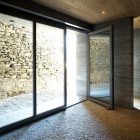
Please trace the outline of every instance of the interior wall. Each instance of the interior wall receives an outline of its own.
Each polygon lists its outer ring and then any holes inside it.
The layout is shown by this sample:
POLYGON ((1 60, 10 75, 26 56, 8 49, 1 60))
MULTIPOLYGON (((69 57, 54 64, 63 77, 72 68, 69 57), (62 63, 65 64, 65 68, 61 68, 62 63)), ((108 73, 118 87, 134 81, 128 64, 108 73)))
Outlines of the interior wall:
POLYGON ((131 17, 127 17, 119 20, 108 23, 96 25, 92 28, 95 30, 97 30, 110 26, 114 27, 113 28, 113 37, 114 55, 114 60, 113 58, 114 64, 114 101, 115 105, 119 106, 132 107, 133 107, 133 20, 131 17))

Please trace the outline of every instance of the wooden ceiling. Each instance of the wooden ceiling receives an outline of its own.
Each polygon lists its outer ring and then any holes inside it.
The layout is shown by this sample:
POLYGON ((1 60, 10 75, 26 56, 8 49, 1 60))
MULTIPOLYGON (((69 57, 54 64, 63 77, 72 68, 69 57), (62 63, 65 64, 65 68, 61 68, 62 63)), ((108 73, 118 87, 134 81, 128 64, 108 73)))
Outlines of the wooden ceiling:
POLYGON ((135 17, 140 15, 140 0, 32 0, 35 2, 58 11, 64 13, 68 15, 84 21, 89 23, 94 24, 101 23, 114 20, 128 16, 132 16, 135 17))

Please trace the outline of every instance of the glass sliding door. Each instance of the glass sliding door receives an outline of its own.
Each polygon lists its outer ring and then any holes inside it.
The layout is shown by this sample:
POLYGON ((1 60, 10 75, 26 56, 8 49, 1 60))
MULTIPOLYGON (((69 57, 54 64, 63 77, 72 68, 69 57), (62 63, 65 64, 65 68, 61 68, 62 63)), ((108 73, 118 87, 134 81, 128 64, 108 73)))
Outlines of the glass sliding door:
POLYGON ((105 29, 100 31, 94 32, 89 34, 89 74, 90 90, 89 97, 93 99, 94 99, 94 101, 98 102, 104 105, 112 108, 113 103, 112 80, 112 53, 111 48, 112 50, 111 41, 111 29, 109 28, 110 29, 105 29))
POLYGON ((86 40, 87 42, 87 37, 86 33, 84 33, 76 31, 69 29, 68 28, 66 32, 67 40, 66 38, 67 54, 67 106, 69 106, 84 100, 87 98, 87 49, 86 44, 87 46, 86 40))
POLYGON ((59 28, 50 26, 43 24, 37 23, 36 26, 36 32, 37 30, 36 39, 37 44, 36 49, 36 56, 37 60, 36 67, 37 95, 37 114, 51 110, 59 107, 64 106, 64 29, 59 28))
POLYGON ((32 41, 33 27, 33 23, 30 21, 15 17, 7 15, 0 13, 0 128, 13 123, 27 118, 33 116, 33 106, 32 75, 32 41))

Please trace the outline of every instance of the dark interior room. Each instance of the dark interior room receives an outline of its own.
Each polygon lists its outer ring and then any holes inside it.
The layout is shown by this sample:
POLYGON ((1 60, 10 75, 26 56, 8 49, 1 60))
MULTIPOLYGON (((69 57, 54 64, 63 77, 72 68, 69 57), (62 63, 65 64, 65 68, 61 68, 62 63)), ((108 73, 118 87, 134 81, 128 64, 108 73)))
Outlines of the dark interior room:
POLYGON ((140 0, 20 0, 1 0, 0 3, 0 140, 140 140, 140 7, 140 0))

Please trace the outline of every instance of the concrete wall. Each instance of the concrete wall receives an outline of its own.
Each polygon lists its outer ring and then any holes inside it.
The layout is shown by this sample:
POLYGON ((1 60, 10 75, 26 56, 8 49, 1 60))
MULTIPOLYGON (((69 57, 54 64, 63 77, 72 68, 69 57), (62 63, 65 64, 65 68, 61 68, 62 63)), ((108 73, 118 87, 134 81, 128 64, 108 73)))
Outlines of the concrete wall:
POLYGON ((113 58, 114 64, 114 97, 115 105, 123 106, 128 107, 132 107, 133 105, 133 25, 132 27, 133 21, 131 17, 127 17, 129 18, 126 18, 108 23, 104 24, 96 25, 92 28, 95 30, 96 30, 109 26, 113 25, 113 32, 114 40, 113 47, 114 45, 114 50, 113 55, 114 53, 114 60, 113 58))

